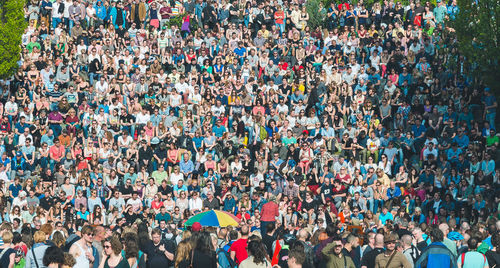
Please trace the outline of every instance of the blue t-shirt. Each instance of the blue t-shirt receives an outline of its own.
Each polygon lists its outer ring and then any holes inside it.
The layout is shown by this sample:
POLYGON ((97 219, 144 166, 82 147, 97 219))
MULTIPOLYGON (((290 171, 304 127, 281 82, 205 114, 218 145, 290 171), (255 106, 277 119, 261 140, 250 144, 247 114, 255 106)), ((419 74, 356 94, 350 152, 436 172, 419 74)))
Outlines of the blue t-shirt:
POLYGON ((227 131, 225 127, 226 126, 220 125, 221 126, 214 125, 216 126, 213 126, 212 130, 217 138, 221 138, 226 131, 227 131))
POLYGON ((380 222, 381 220, 382 225, 385 225, 387 220, 391 220, 392 222, 393 218, 393 216, 390 212, 386 212, 388 213, 384 215, 385 214, 380 213, 379 218, 380 222))
POLYGON ((243 57, 246 51, 246 48, 245 47, 239 48, 241 47, 238 47, 234 49, 234 53, 238 55, 239 57, 243 57))
POLYGON ((17 197, 19 193, 22 189, 22 187, 19 183, 17 186, 13 184, 12 183, 9 187, 9 191, 11 191, 13 196, 13 197, 17 197))

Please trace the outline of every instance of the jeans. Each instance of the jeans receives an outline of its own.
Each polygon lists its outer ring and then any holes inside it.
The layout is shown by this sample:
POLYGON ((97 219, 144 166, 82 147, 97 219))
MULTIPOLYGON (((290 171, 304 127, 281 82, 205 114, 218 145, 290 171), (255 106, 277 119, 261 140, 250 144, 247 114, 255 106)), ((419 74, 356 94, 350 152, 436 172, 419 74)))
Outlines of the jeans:
POLYGON ((69 22, 69 35, 71 35, 71 31, 74 26, 75 22, 75 21, 70 19, 69 22))
POLYGON ((41 157, 38 161, 40 165, 40 166, 42 169, 46 169, 48 167, 49 163, 49 159, 46 157, 41 157))
POLYGON ((486 115, 486 119, 489 123, 490 124, 490 128, 495 128, 495 124, 496 112, 487 112, 486 115))
POLYGON ((61 134, 62 128, 59 124, 52 124, 48 127, 53 130, 54 134, 54 135, 56 138, 61 134))
POLYGON ((57 25, 61 23, 62 21, 62 19, 60 18, 52 18, 52 24, 53 28, 57 28, 57 25))
POLYGON ((277 23, 275 24, 277 28, 278 27, 280 31, 280 35, 282 35, 284 33, 285 29, 285 25, 284 23, 282 24, 277 23))
POLYGON ((275 223, 275 221, 261 221, 260 230, 262 235, 265 234, 266 234, 267 230, 267 225, 270 223, 275 223))
POLYGON ((374 212, 374 200, 372 197, 371 199, 367 199, 367 205, 369 210, 373 212, 374 212))
POLYGON ((94 83, 94 79, 97 80, 98 80, 100 76, 98 75, 100 74, 93 73, 89 73, 89 82, 92 86, 94 83))
POLYGON ((20 171, 12 170, 10 173, 10 177, 9 179, 13 180, 16 176, 23 180, 24 182, 24 178, 25 179, 31 176, 31 171, 27 170, 21 170, 22 172, 22 174, 20 174, 20 171))
MULTIPOLYGON (((35 160, 33 163, 34 164, 30 164, 27 159, 26 161, 26 170, 30 170, 28 171, 33 172, 35 169, 37 163, 36 162, 35 160)), ((30 161, 33 158, 32 155, 27 155, 27 156, 29 159, 30 161)))
POLYGON ((53 159, 50 159, 49 162, 50 168, 53 173, 54 171, 55 165, 59 163, 59 162, 53 159))
POLYGON ((378 199, 374 199, 374 204, 372 213, 373 212, 375 215, 377 212, 379 207, 383 207, 384 203, 384 200, 378 199))
POLYGON ((336 208, 339 210, 340 210, 342 204, 343 198, 344 197, 335 197, 333 200, 334 203, 336 208))
MULTIPOLYGON (((155 160, 150 163, 152 163, 152 167, 154 171, 158 170, 159 163, 155 160)), ((166 162, 162 165, 164 166, 164 170, 168 170, 168 162, 166 162)))

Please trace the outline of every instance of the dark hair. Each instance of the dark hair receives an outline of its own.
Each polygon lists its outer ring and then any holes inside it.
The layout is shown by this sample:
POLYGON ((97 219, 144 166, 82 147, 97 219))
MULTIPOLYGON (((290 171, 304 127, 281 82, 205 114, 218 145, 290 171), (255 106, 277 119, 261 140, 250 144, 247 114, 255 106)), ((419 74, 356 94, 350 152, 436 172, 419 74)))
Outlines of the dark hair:
POLYGON ((64 262, 64 254, 63 250, 56 246, 51 246, 47 248, 43 257, 43 265, 45 266, 49 266, 49 265, 54 263, 59 264, 63 264, 64 262))
POLYGON ((305 250, 304 244, 301 243, 303 242, 297 241, 293 243, 290 248, 289 255, 288 253, 289 258, 294 258, 296 263, 301 265, 304 264, 306 259, 305 250))
POLYGON ((469 250, 476 250, 480 241, 480 238, 474 235, 467 241, 467 243, 469 250))
POLYGON ((439 228, 435 227, 431 229, 430 234, 430 235, 432 242, 442 242, 444 238, 444 234, 443 233, 439 228))
POLYGON ((137 258, 139 255, 139 248, 137 240, 137 238, 132 232, 130 237, 128 234, 129 234, 128 232, 124 238, 125 242, 124 241, 125 246, 125 256, 127 259, 132 258, 137 258))
POLYGON ((500 232, 497 231, 497 232, 492 235, 491 240, 492 245, 497 248, 497 251, 500 247, 500 232))
POLYGON ((14 232, 13 235, 12 243, 14 244, 18 244, 18 243, 22 242, 22 235, 18 232, 14 232))
POLYGON ((266 227, 267 227, 267 233, 272 232, 275 228, 275 223, 273 222, 269 222, 271 223, 268 223, 266 227))
POLYGON ((255 264, 266 263, 266 249, 261 241, 257 240, 253 240, 248 243, 248 249, 249 253, 253 256, 253 261, 255 264))
POLYGON ((195 249, 204 253, 209 253, 213 251, 214 250, 213 247, 210 234, 207 232, 201 232, 198 237, 195 249))
POLYGON ((333 224, 328 224, 326 228, 326 232, 328 236, 329 237, 330 237, 334 236, 337 232, 337 227, 333 224))
MULTIPOLYGON (((138 236, 137 240, 139 248, 140 249, 143 251, 145 251, 145 250, 149 244, 150 241, 149 234, 147 227, 144 223, 142 223, 138 225, 137 238, 138 236), (144 225, 146 229, 144 231, 144 225)), ((157 229, 156 228, 152 230, 151 234, 155 233, 157 229)), ((161 230, 160 233, 161 235, 161 230)))
POLYGON ((230 240, 234 240, 238 239, 238 231, 233 229, 233 231, 232 229, 229 233, 229 238, 230 240))

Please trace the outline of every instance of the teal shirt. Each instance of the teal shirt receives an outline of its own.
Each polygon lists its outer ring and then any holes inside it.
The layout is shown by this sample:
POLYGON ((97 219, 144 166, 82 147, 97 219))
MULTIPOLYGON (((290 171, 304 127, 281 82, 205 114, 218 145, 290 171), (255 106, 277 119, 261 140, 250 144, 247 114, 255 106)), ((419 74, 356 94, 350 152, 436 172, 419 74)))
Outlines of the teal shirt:
POLYGON ((434 9, 434 15, 437 23, 441 23, 443 22, 445 17, 447 13, 447 8, 444 6, 439 6, 435 8, 434 9))
POLYGON ((288 146, 288 145, 297 143, 297 141, 295 137, 293 137, 289 138, 285 136, 285 137, 282 138, 282 141, 283 145, 288 146))

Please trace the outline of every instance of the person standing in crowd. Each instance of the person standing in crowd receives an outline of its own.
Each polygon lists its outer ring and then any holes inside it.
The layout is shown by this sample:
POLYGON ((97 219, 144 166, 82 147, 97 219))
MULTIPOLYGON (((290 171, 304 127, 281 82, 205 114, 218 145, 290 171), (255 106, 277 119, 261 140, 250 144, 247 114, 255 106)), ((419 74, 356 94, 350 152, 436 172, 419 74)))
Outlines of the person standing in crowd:
POLYGON ((363 254, 363 258, 361 260, 361 267, 364 268, 370 268, 375 267, 376 263, 376 259, 378 255, 382 254, 384 251, 384 235, 382 234, 374 234, 374 248, 367 252, 367 253, 363 254))
POLYGON ((0 247, 0 255, 1 253, 0 263, 2 267, 6 267, 10 268, 14 267, 14 261, 16 252, 13 248, 12 243, 13 235, 12 231, 8 230, 3 230, 1 234, 2 241, 2 245, 0 247))
MULTIPOLYGON (((261 213, 261 232, 262 234, 266 234, 266 229, 268 225, 268 224, 277 222, 276 221, 276 217, 280 216, 279 215, 279 208, 275 201, 276 201, 276 197, 272 194, 268 199, 270 200, 262 206, 261 213)), ((276 184, 276 181, 272 183, 276 184)))
POLYGON ((268 261, 266 257, 267 255, 266 250, 263 243, 259 240, 253 240, 249 242, 248 243, 248 258, 241 262, 239 266, 240 268, 251 267, 267 267, 271 266, 270 262, 268 261))
POLYGON ((40 263, 42 263, 45 252, 49 245, 45 244, 46 239, 46 235, 45 233, 41 231, 37 231, 33 236, 34 240, 33 241, 34 244, 30 251, 26 254, 26 267, 38 267, 40 263))
POLYGON ((415 264, 415 267, 426 267, 437 265, 436 267, 457 267, 457 263, 456 256, 443 244, 444 234, 439 228, 435 227, 430 230, 430 237, 432 242, 422 253, 420 257, 415 264))
POLYGON ((243 260, 247 259, 248 255, 247 249, 248 245, 249 228, 246 224, 241 227, 240 234, 241 234, 240 238, 233 242, 231 246, 230 247, 230 255, 233 260, 239 265, 243 260))
POLYGON ((396 244, 399 240, 397 235, 393 233, 388 233, 384 238, 384 242, 386 249, 382 254, 377 255, 375 262, 375 268, 394 268, 398 267, 411 268, 412 266, 410 263, 402 253, 396 249, 396 244))
POLYGON ((145 252, 147 255, 147 264, 146 262, 147 267, 156 267, 165 266, 169 267, 171 262, 174 260, 174 251, 171 243, 167 243, 161 239, 161 231, 158 229, 154 229, 151 233, 151 241, 149 241, 149 245, 146 245, 145 252))
POLYGON ((459 268, 478 267, 490 267, 488 263, 488 261, 485 255, 479 252, 477 252, 477 250, 479 243, 479 239, 480 238, 472 236, 467 242, 468 250, 468 252, 463 253, 458 256, 457 263, 459 268))
POLYGON ((70 249, 69 248, 69 253, 75 257, 76 262, 75 267, 88 267, 94 263, 95 258, 93 255, 93 250, 91 244, 93 240, 94 233, 94 229, 90 225, 86 225, 82 227, 81 233, 81 237, 78 241, 74 242, 70 249))
POLYGON ((474 70, 477 60, 462 54, 455 24, 466 9, 460 1, 339 1, 319 1, 318 9, 311 9, 311 1, 201 1, 30 0, 23 2, 25 22, 12 72, 0 78, 0 267, 170 267, 251 267, 255 266, 312 267, 413 267, 498 266, 500 163, 497 87, 474 70), (190 225, 192 217, 204 211, 200 221, 190 225), (214 209, 218 219, 204 219, 214 209))
POLYGON ((356 267, 353 262, 351 258, 342 253, 344 246, 340 237, 333 237, 332 242, 322 249, 322 253, 326 258, 326 267, 341 267, 354 268, 356 267))
POLYGON ((127 260, 122 256, 122 252, 123 246, 120 240, 116 237, 112 237, 107 239, 103 242, 104 254, 105 257, 101 263, 99 267, 100 268, 114 267, 119 268, 124 268, 129 267, 127 260))

